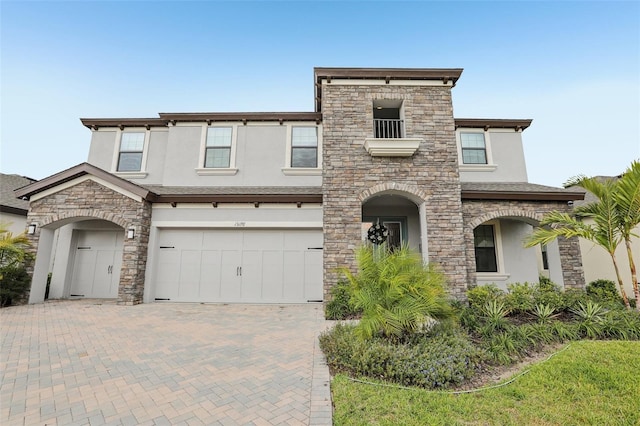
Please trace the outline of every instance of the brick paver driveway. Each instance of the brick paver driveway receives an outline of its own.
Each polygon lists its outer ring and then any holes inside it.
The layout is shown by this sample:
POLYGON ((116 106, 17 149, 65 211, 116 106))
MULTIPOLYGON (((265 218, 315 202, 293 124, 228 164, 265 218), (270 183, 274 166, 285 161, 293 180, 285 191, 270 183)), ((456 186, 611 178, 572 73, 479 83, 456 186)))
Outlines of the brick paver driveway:
POLYGON ((0 309, 1 347, 0 425, 139 425, 214 425, 331 424, 331 404, 329 390, 329 373, 317 343, 317 334, 327 327, 321 304, 293 305, 147 304, 135 306, 120 306, 110 302, 85 300, 81 301, 53 301, 43 304, 0 309))

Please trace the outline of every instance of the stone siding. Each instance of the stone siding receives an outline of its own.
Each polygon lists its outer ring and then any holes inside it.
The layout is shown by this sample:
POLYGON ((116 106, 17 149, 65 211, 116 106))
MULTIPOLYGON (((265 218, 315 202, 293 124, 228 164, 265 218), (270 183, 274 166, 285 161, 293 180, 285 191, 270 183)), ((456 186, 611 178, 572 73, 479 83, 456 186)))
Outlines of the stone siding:
MULTIPOLYGON (((101 185, 92 180, 86 180, 78 184, 47 196, 41 199, 31 202, 27 223, 37 223, 37 232, 30 237, 32 244, 31 252, 36 255, 41 227, 54 229, 67 223, 85 219, 100 219, 112 222, 122 227, 125 234, 123 246, 123 255, 118 292, 118 303, 131 305, 142 303, 151 217, 151 205, 146 201, 137 201, 101 185), (126 231, 130 228, 135 228, 135 239, 126 239, 126 231)), ((33 273, 33 265, 31 265, 28 272, 33 273)))
MULTIPOLYGON (((535 226, 541 221, 544 215, 554 210, 569 213, 571 209, 564 200, 556 202, 485 200, 464 200, 462 204, 464 223, 465 242, 467 255, 467 266, 468 282, 472 285, 477 284, 476 275, 474 240, 473 230, 479 225, 489 220, 502 218, 520 220, 535 226)), ((558 244, 565 288, 585 288, 585 284, 578 238, 565 239, 560 237, 558 244)))
POLYGON ((325 300, 330 300, 329 291, 339 278, 336 269, 341 266, 356 270, 354 250, 361 242, 362 203, 369 197, 394 187, 397 192, 418 203, 424 203, 426 208, 426 223, 420 224, 427 229, 429 261, 440 265, 447 278, 451 293, 457 297, 464 297, 467 278, 456 142, 450 86, 359 85, 355 80, 353 85, 340 85, 324 84, 322 93, 323 139, 324 284, 325 300), (424 139, 418 150, 412 157, 371 157, 364 148, 365 138, 373 138, 373 102, 377 99, 402 99, 406 137, 424 139))

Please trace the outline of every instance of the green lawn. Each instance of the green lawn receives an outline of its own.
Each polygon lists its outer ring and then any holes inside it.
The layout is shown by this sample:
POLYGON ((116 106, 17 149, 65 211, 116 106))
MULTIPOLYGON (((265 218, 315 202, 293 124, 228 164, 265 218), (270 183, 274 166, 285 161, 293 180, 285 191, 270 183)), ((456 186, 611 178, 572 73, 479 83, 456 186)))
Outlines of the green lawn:
POLYGON ((530 367, 530 371, 512 383, 502 387, 474 393, 457 395, 414 389, 408 390, 368 385, 353 382, 343 375, 337 375, 331 383, 334 406, 334 425, 341 425, 640 425, 640 341, 578 341, 549 360, 530 367))

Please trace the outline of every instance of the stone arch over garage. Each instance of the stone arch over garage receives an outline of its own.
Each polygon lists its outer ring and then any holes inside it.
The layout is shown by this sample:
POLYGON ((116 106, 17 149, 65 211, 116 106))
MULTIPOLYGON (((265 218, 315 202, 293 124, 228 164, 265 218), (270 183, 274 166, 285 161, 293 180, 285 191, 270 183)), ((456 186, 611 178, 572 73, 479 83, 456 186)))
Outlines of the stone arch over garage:
MULTIPOLYGON (((538 226, 544 215, 552 211, 570 212, 571 207, 567 205, 567 201, 535 201, 463 199, 462 205, 463 211, 465 246, 467 256, 467 272, 469 286, 475 286, 477 282, 474 241, 474 229, 478 226, 491 220, 510 219, 521 221, 533 226, 538 226)), ((568 239, 558 238, 559 261, 561 269, 561 274, 564 288, 584 288, 585 284, 578 238, 568 239)))
POLYGON ((36 233, 30 236, 35 261, 29 272, 32 276, 32 284, 28 303, 43 302, 48 270, 52 255, 55 230, 67 224, 95 219, 111 222, 123 229, 124 236, 120 277, 118 285, 117 302, 121 304, 142 304, 144 288, 147 251, 151 217, 151 204, 145 197, 147 191, 140 187, 88 165, 81 165, 61 173, 68 176, 72 172, 78 172, 57 181, 53 179, 58 175, 43 180, 20 191, 31 199, 27 221, 36 225, 36 233), (128 238, 126 234, 128 230, 133 230, 134 238, 128 238), (94 169, 98 171, 94 174, 90 172, 94 169))
POLYGON ((111 212, 93 209, 76 209, 78 210, 64 211, 48 215, 41 218, 41 222, 40 226, 44 228, 54 225, 59 225, 57 227, 62 224, 73 222, 83 219, 99 219, 111 222, 125 229, 132 224, 126 222, 123 218, 118 216, 111 212))

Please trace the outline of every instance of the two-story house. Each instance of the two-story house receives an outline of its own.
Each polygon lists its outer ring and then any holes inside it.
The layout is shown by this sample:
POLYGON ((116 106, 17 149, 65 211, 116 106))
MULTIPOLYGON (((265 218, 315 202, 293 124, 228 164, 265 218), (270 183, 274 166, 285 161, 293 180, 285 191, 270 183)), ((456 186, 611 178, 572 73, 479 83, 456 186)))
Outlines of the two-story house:
MULTIPOLYGON (((339 279, 337 267, 355 268, 354 252, 373 223, 387 227, 390 246, 404 243, 421 252, 425 261, 438 263, 447 277, 452 296, 463 299, 466 288, 477 284, 537 281, 539 272, 537 249, 523 249, 522 240, 549 210, 569 210, 573 200, 583 199, 584 193, 528 183, 521 136, 532 120, 454 119, 451 92, 462 69, 406 69, 316 68, 314 73, 315 111, 272 113, 160 113, 158 118, 81 119, 92 132, 88 161, 16 191, 16 196, 30 199, 29 221, 37 253, 29 302, 43 301, 51 254, 55 250, 49 297, 115 298, 126 304, 159 301, 277 303, 327 300, 329 290, 339 279)), ((545 260, 551 279, 565 287, 584 286, 578 241, 562 240, 545 248, 545 260)))

